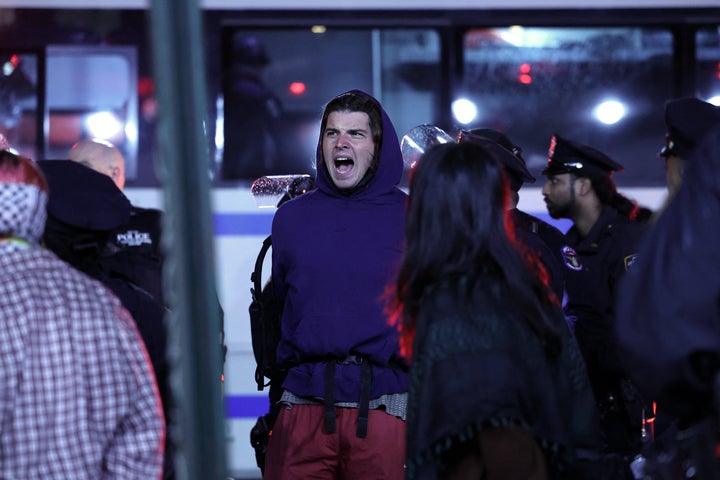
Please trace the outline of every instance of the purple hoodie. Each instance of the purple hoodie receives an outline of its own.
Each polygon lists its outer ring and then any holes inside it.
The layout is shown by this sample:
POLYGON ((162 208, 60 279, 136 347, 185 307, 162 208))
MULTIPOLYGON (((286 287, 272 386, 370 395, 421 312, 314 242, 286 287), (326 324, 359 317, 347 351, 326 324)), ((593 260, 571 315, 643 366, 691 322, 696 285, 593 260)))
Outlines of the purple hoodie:
MULTIPOLYGON (((382 115, 382 141, 376 173, 366 186, 348 195, 340 192, 334 185, 322 161, 322 131, 317 154, 316 189, 284 204, 275 214, 272 229, 272 279, 275 290, 284 304, 282 319, 282 336, 278 349, 278 362, 291 366, 283 387, 298 396, 324 397, 324 367, 328 360, 358 355, 368 358, 372 365, 371 399, 382 395, 407 391, 407 374, 397 366, 400 361, 396 329, 389 324, 382 297, 387 286, 393 283, 403 248, 406 195, 397 186, 402 176, 403 162, 396 131, 384 110, 380 107, 382 115)), ((335 401, 356 403, 360 398, 361 368, 357 365, 336 364, 335 401)), ((355 93, 370 96, 356 89, 355 93)))

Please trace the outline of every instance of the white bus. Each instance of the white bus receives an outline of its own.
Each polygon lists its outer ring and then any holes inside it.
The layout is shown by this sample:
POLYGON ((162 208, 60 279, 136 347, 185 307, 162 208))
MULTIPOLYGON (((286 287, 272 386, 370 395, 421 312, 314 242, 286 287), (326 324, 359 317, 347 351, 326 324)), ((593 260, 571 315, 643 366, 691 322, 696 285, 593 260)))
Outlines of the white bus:
MULTIPOLYGON (((256 390, 248 313, 250 275, 263 239, 269 234, 274 208, 259 208, 249 189, 257 175, 312 174, 322 104, 340 92, 358 87, 380 99, 401 135, 418 124, 433 124, 452 134, 462 129, 488 127, 502 130, 521 148, 537 183, 522 188, 520 209, 547 218, 539 191, 550 138, 554 132, 605 151, 626 168, 615 177, 621 191, 653 210, 665 200, 664 165, 656 155, 664 143, 664 103, 673 97, 694 96, 720 104, 720 9, 717 0, 596 0, 583 5, 574 0, 366 0, 355 6, 325 0, 208 0, 201 2, 205 60, 208 99, 205 126, 209 148, 207 163, 212 194, 217 286, 225 317, 227 353, 224 390, 228 474, 238 478, 260 478, 249 439, 249 430, 267 409, 267 394, 256 390), (270 132, 277 156, 274 165, 262 159, 233 175, 225 175, 222 165, 247 156, 242 145, 226 149, 225 113, 230 108, 223 79, 233 67, 233 43, 248 41, 261 58, 260 79, 277 101, 275 130, 270 132)), ((63 158, 72 144, 85 137, 103 137, 122 148, 127 162, 127 194, 135 205, 164 208, 161 182, 156 172, 155 127, 157 118, 147 1, 35 0, 0 0, 0 130, 18 151, 33 158, 63 158)))

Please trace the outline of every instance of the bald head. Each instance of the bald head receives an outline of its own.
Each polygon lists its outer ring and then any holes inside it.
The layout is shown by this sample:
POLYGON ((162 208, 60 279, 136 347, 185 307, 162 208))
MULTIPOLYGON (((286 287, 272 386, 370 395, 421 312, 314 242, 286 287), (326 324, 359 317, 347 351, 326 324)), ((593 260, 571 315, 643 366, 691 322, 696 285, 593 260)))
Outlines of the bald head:
POLYGON ((121 190, 124 188, 125 180, 125 170, 124 159, 119 149, 114 146, 110 143, 102 140, 93 139, 80 141, 74 145, 68 154, 69 159, 85 165, 90 168, 98 172, 109 176, 121 190))

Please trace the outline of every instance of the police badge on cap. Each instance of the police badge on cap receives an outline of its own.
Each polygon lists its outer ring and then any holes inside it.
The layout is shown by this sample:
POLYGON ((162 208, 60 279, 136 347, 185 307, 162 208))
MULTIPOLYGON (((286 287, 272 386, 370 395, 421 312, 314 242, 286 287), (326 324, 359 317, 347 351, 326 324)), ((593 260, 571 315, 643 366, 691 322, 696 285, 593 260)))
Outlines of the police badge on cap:
POLYGON ((565 139, 556 134, 551 139, 548 155, 548 165, 542 172, 543 175, 556 175, 566 173, 572 173, 580 176, 609 175, 616 171, 622 171, 624 167, 603 153, 589 146, 565 139))

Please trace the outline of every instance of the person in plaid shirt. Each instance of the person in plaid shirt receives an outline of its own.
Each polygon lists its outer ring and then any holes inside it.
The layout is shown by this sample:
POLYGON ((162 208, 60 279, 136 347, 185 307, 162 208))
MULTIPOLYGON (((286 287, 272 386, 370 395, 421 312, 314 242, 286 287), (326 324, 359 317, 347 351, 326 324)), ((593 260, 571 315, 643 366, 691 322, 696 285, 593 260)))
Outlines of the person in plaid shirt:
POLYGON ((161 478, 165 424, 156 382, 148 356, 133 319, 116 297, 100 283, 79 272, 39 245, 46 218, 47 184, 41 172, 31 160, 4 150, 0 152, 0 276, 4 279, 0 283, 0 478, 145 479, 161 478))

